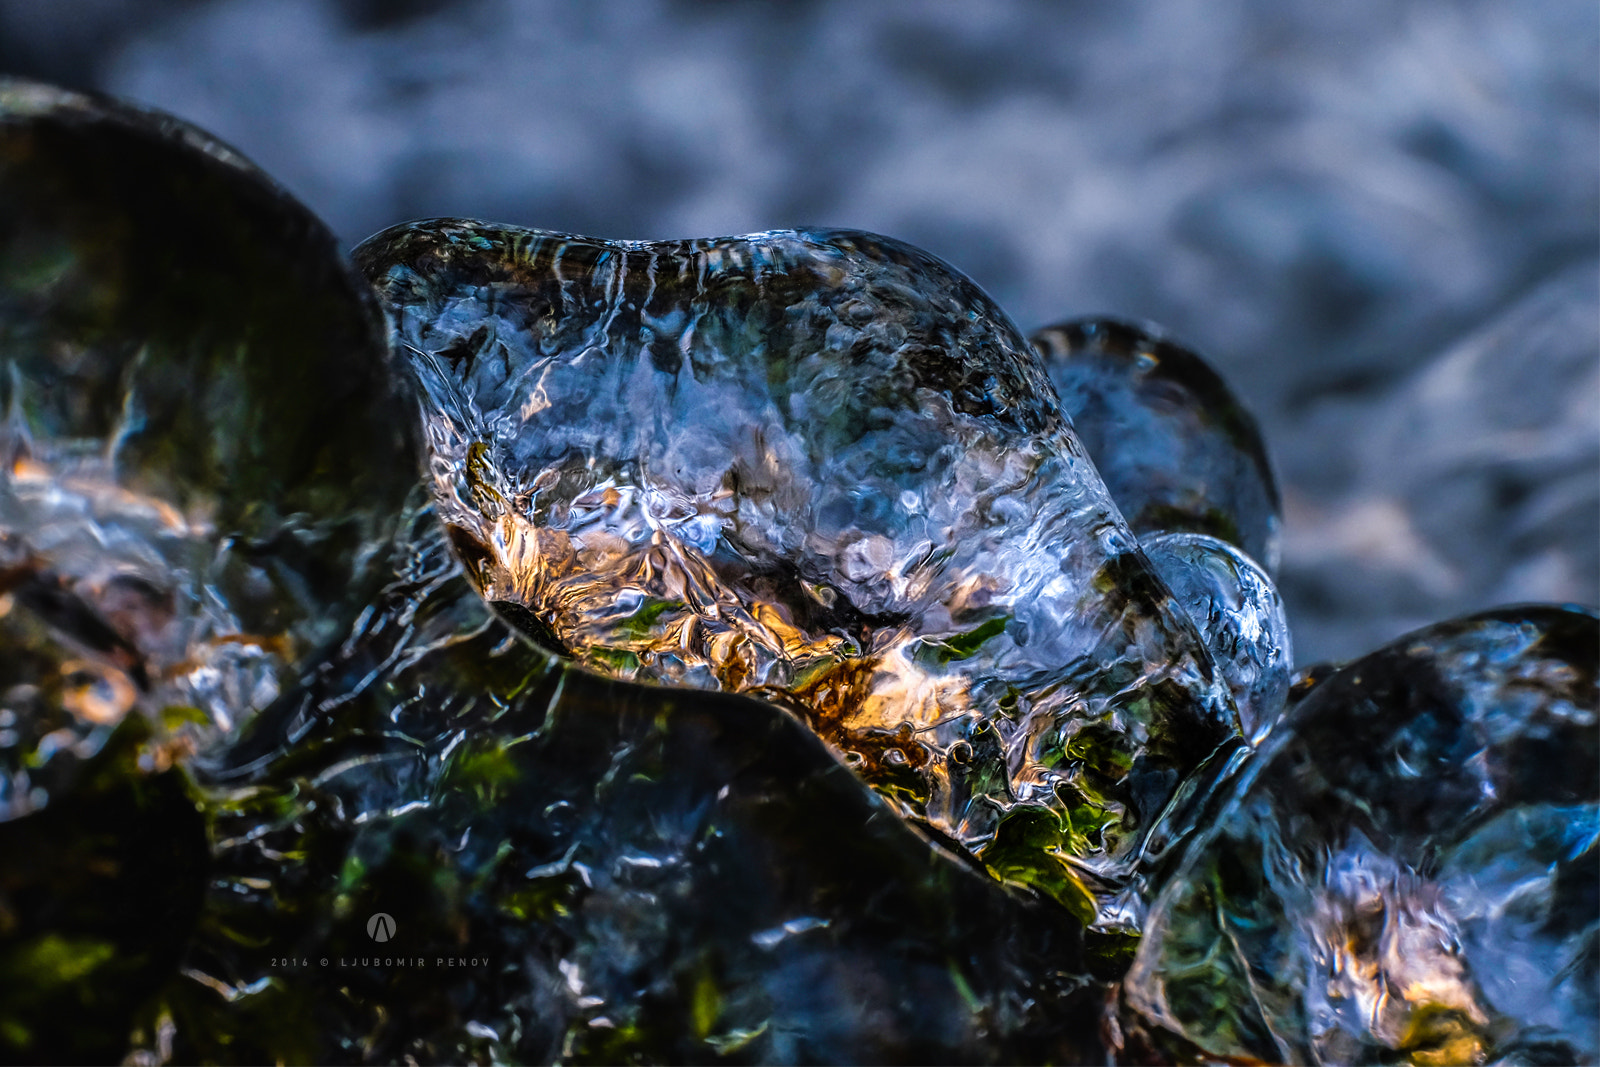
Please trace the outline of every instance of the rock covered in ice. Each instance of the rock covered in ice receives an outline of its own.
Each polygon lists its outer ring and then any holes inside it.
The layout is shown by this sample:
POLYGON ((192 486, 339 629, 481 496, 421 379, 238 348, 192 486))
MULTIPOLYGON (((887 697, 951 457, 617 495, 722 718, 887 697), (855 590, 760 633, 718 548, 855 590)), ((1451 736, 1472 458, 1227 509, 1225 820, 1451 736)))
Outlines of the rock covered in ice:
POLYGON ((383 552, 419 470, 415 434, 403 418, 380 311, 322 223, 232 150, 171 117, 25 83, 0 82, 0 591, 0 714, 6 721, 0 808, 14 817, 39 807, 135 706, 156 723, 196 720, 185 736, 220 736, 278 697, 300 659, 340 639, 384 578, 383 552))
POLYGON ((1065 413, 1131 528, 1141 537, 1157 532, 1194 532, 1213 536, 1236 546, 1270 574, 1276 572, 1280 551, 1280 502, 1276 482, 1258 426, 1217 373, 1198 355, 1152 327, 1102 317, 1071 321, 1039 331, 1030 338, 1043 357, 1065 413))
POLYGON ((882 237, 846 231, 782 231, 737 238, 652 244, 616 242, 450 220, 392 228, 355 253, 392 312, 396 339, 421 384, 434 490, 441 514, 486 596, 547 643, 615 676, 761 694, 794 708, 900 809, 979 851, 1011 810, 1044 813, 1047 830, 1031 860, 1074 906, 1090 906, 1085 881, 1118 880, 1181 777, 1238 728, 1231 704, 1193 627, 1152 573, 1059 410, 1039 359, 1004 314, 967 280, 926 253, 882 237))
POLYGON ((1580 1063, 1600 1056, 1600 869, 1595 851, 1600 834, 1600 700, 1596 687, 1600 623, 1591 613, 1551 607, 1501 609, 1423 629, 1320 679, 1280 725, 1212 826, 1196 835, 1171 884, 1159 895, 1123 990, 1125 1045, 1187 1058, 1259 1059, 1271 1062, 1580 1063))
POLYGON ((1258 427, 1217 373, 1199 356, 1152 327, 1102 317, 1069 321, 1040 331, 1031 338, 1079 438, 1154 567, 1196 625, 1226 679, 1247 735, 1257 741, 1281 713, 1293 657, 1284 606, 1269 573, 1279 557, 1280 503, 1275 480, 1258 427))
POLYGON ((169 116, 0 78, 0 916, 0 1058, 18 1062, 120 1062, 136 1015, 184 964, 209 884, 211 831, 187 769, 198 748, 209 759, 344 635, 381 584, 386 548, 419 469, 376 303, 318 220, 225 146, 169 116))
MULTIPOLYGON (((300 727, 263 714, 255 727, 280 743, 206 804, 216 840, 205 914, 185 966, 164 993, 177 1025, 174 1061, 339 1062, 355 1047, 369 1060, 558 1062, 754 1061, 1083 1062, 1102 1058, 1096 1024, 1099 996, 1081 975, 1081 927, 1060 909, 1006 890, 951 851, 932 848, 792 716, 769 704, 726 694, 623 683, 551 663, 497 626, 380 663, 375 681, 300 727), (365 924, 378 911, 396 922, 393 942, 375 946, 365 924)), ((438 612, 438 593, 417 605, 418 618, 438 612)))

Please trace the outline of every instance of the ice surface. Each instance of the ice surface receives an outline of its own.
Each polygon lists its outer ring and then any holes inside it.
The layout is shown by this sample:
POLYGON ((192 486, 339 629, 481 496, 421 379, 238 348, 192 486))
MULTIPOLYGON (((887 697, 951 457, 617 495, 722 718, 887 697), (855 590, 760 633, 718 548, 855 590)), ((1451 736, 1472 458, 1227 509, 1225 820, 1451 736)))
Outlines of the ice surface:
POLYGON ((0 784, 0 813, 14 817, 39 807, 135 706, 152 721, 191 720, 184 746, 227 735, 286 688, 297 661, 342 638, 391 565, 383 556, 415 483, 419 455, 414 430, 403 419, 380 312, 322 224, 231 150, 176 120, 22 83, 0 82, 0 575, 0 697, 8 723, 0 784))
POLYGON ((1600 874, 1596 854, 1600 758, 1596 686, 1600 626, 1594 614, 1552 607, 1506 608, 1423 629, 1326 677, 1291 711, 1211 828, 1195 836, 1176 877, 1158 899, 1123 991, 1127 1048, 1159 1049, 1169 1056, 1317 1063, 1593 1062, 1600 1050, 1596 978, 1600 960, 1600 874))
POLYGON ((388 553, 419 471, 416 437, 403 418, 378 309, 322 224, 224 145, 173 119, 33 85, 0 80, 0 916, 0 1058, 25 1062, 118 1062, 127 1050, 133 1014, 178 973, 199 920, 211 861, 208 818, 186 768, 220 759, 227 744, 296 685, 301 671, 319 670, 399 562, 388 553))
POLYGON ((1192 532, 1213 536, 1236 546, 1270 574, 1276 570, 1280 552, 1280 511, 1278 490, 1257 423, 1203 358, 1151 327, 1110 319, 1082 319, 1043 329, 1033 336, 1072 425, 1135 533, 1192 532))
POLYGON ((845 231, 777 232, 716 240, 637 245, 446 219, 394 228, 362 245, 356 259, 377 284, 420 383, 437 506, 485 596, 556 649, 615 676, 761 695, 793 709, 899 809, 977 852, 1002 847, 1006 869, 1082 911, 1124 880, 1137 847, 1184 775, 1238 730, 1230 699, 1192 625, 1152 572, 1057 407, 1041 362, 1005 315, 966 279, 929 255, 886 238, 845 231), (997 827, 1013 811, 1051 826, 1022 863, 997 827))
POLYGON ((1258 744, 1282 715, 1290 686, 1292 643, 1283 604, 1271 580, 1253 560, 1226 542, 1199 533, 1159 533, 1141 536, 1141 544, 1150 563, 1199 630, 1233 696, 1246 736, 1258 744))

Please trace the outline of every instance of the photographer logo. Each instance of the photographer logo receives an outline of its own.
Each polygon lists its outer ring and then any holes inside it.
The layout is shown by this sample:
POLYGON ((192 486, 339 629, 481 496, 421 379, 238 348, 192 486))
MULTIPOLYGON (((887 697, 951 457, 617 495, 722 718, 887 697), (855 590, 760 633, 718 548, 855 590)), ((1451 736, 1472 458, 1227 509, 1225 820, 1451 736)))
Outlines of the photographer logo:
POLYGON ((370 916, 367 923, 366 929, 369 936, 373 941, 380 943, 388 942, 396 934, 396 923, 392 916, 386 913, 379 912, 370 916))

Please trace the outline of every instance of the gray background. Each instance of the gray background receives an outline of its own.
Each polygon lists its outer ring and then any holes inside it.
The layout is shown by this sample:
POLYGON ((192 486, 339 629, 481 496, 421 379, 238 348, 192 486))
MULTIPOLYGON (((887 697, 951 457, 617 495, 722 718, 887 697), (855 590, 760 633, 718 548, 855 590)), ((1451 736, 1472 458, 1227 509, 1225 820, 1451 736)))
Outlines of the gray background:
POLYGON ((555 2, 532 0, 0 0, 0 70, 117 94, 185 116, 239 147, 328 220, 350 245, 394 221, 452 214, 629 239, 710 236, 809 223, 866 228, 920 243, 976 278, 1027 331, 1071 315, 1104 312, 1155 320, 1188 339, 1215 363, 1262 422, 1287 500, 1283 587, 1301 663, 1356 654, 1419 624, 1519 599, 1600 602, 1600 9, 1589 0, 1119 0, 1115 2, 555 2))

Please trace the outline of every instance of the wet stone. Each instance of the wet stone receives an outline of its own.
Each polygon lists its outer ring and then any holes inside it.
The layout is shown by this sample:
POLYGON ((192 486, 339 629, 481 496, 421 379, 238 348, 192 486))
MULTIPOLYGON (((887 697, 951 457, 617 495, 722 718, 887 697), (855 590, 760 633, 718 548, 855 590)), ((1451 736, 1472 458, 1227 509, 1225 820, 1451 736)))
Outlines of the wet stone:
POLYGON ((1276 572, 1280 551, 1281 506, 1276 482, 1258 426, 1214 369, 1195 353, 1162 334, 1157 327, 1097 317, 1071 321, 1039 331, 1032 336, 1060 398, 1061 406, 1129 525, 1140 538, 1158 532, 1191 532, 1209 535, 1234 545, 1271 574, 1276 572))
POLYGON ((1124 1055, 1281 1062, 1592 1063, 1600 1052, 1600 864, 1595 851, 1600 834, 1600 700, 1596 689, 1600 623, 1593 614, 1554 607, 1505 608, 1420 630, 1323 678, 1279 726, 1210 829, 1195 835, 1176 876, 1158 898, 1122 992, 1124 1055))
POLYGON ((1136 849, 1184 775, 1238 728, 1230 700, 1195 629, 1149 568, 1060 412, 1039 358, 1002 312, 965 278, 923 252, 885 238, 847 231, 782 231, 737 238, 652 244, 616 242, 449 220, 400 226, 370 239, 355 255, 385 300, 421 391, 435 500, 481 592, 536 640, 616 677, 760 695, 795 711, 900 811, 1007 871, 1088 916, 1124 881, 1136 849), (1000 825, 1015 812, 1033 829, 1001 835, 1000 825))

